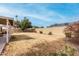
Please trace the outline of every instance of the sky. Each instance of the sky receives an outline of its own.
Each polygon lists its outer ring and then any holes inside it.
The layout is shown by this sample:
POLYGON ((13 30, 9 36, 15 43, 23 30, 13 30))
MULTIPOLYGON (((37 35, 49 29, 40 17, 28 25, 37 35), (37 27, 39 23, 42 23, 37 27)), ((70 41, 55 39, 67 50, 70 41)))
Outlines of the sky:
POLYGON ((38 4, 34 3, 18 3, 20 4, 16 3, 8 3, 10 4, 6 3, 2 3, 2 5, 0 2, 0 16, 3 16, 15 18, 13 19, 16 20, 15 17, 17 15, 18 15, 18 19, 21 20, 24 18, 22 17, 27 17, 32 23, 32 25, 41 26, 48 26, 52 24, 60 23, 64 23, 69 22, 79 21, 79 4, 77 3, 36 3, 38 4))

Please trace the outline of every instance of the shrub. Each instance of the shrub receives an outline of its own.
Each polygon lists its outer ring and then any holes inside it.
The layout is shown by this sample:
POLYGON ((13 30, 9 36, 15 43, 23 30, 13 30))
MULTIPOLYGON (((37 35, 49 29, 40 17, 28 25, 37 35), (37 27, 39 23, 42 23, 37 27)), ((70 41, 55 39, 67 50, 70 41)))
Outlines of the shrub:
POLYGON ((42 33, 44 32, 40 31, 39 30, 40 34, 44 34, 42 33))
POLYGON ((64 50, 63 50, 59 52, 60 54, 60 56, 67 56, 65 55, 70 56, 74 56, 76 51, 75 49, 71 47, 66 45, 64 50))
POLYGON ((65 46, 65 51, 64 52, 71 56, 73 56, 75 54, 76 50, 73 48, 69 46, 65 46))
POLYGON ((48 35, 52 35, 52 32, 49 32, 48 35))
POLYGON ((28 18, 24 17, 24 19, 20 21, 18 19, 16 22, 17 27, 20 27, 22 31, 23 29, 23 31, 27 28, 32 28, 32 25, 28 18))
POLYGON ((70 47, 71 46, 65 46, 65 49, 62 50, 58 52, 53 53, 49 53, 49 56, 74 56, 76 52, 76 50, 75 49, 70 47))

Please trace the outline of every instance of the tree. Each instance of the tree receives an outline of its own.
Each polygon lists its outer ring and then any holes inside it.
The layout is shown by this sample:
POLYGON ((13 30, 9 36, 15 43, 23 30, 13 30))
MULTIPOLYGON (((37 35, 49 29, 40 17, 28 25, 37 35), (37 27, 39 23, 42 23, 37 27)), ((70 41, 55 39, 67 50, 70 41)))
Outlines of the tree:
POLYGON ((32 26, 30 20, 29 22, 29 18, 28 20, 25 16, 23 20, 22 19, 20 23, 20 27, 23 31, 24 30, 27 28, 31 28, 32 26))
POLYGON ((16 21, 18 17, 18 16, 19 15, 14 16, 16 17, 16 21))
POLYGON ((15 16, 16 22, 15 20, 16 27, 20 27, 20 21, 18 19, 18 15, 15 16))

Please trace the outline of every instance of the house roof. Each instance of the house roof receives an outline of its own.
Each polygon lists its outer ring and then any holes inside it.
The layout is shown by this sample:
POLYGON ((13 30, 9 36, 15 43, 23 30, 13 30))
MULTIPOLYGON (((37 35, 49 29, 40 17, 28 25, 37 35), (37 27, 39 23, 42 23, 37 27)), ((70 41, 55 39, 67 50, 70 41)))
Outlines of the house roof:
POLYGON ((13 18, 4 16, 0 16, 1 19, 6 19, 13 20, 13 18))
POLYGON ((6 20, 8 19, 9 20, 9 24, 12 25, 13 25, 13 18, 2 16, 0 16, 0 24, 6 25, 6 20))

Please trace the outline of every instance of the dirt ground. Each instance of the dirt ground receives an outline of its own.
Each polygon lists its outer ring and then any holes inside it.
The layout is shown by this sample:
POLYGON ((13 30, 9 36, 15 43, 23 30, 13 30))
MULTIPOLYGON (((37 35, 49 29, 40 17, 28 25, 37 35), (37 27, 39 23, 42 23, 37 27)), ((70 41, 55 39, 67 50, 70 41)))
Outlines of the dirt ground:
POLYGON ((43 55, 47 55, 47 54, 52 52, 56 52, 62 49, 62 47, 63 49, 65 45, 65 41, 62 39, 65 37, 63 31, 63 29, 66 27, 54 27, 54 28, 36 29, 37 31, 37 33, 30 33, 26 32, 22 33, 24 32, 20 33, 14 33, 13 32, 12 37, 10 41, 6 46, 2 54, 3 55, 12 55, 10 56, 21 55, 21 56, 24 55, 22 56, 26 55, 24 56, 31 55, 40 55, 38 54, 43 55), (49 32, 52 32, 54 34, 50 35, 46 34, 49 32), (40 29, 42 32, 45 32, 42 34, 39 33, 40 29))

